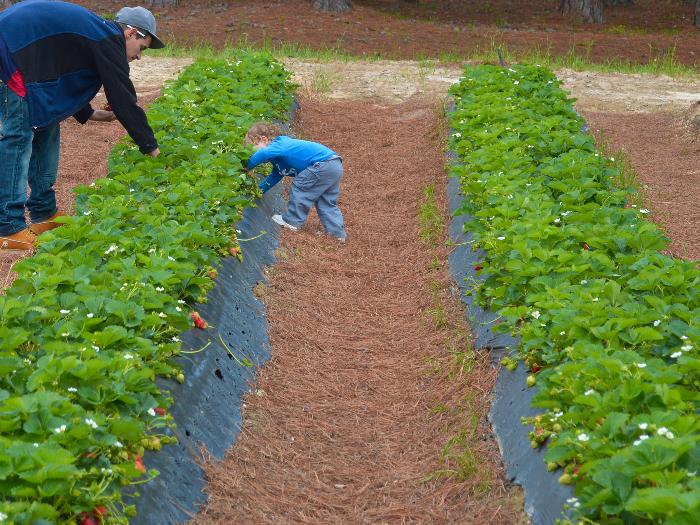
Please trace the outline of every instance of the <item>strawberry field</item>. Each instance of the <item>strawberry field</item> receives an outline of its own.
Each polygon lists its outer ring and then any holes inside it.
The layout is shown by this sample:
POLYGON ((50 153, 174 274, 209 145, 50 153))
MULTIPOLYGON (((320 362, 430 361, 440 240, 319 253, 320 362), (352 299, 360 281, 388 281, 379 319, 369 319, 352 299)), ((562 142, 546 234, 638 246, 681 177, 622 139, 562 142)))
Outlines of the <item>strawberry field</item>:
POLYGON ((546 447, 547 469, 557 472, 561 484, 574 484, 575 498, 568 500, 569 513, 580 523, 646 523, 691 524, 700 520, 698 385, 700 330, 700 272, 694 263, 662 255, 667 242, 659 228, 644 218, 649 211, 629 203, 631 194, 617 183, 622 177, 613 159, 601 155, 553 74, 538 66, 466 68, 459 84, 451 89, 458 106, 452 114, 451 146, 460 159, 452 168, 466 197, 458 213, 468 215, 473 249, 483 249, 487 256, 475 268, 483 279, 472 287, 478 302, 499 314, 498 330, 519 334, 522 344, 502 360, 511 370, 522 360, 531 372, 526 385, 538 389, 533 402, 543 413, 528 420, 532 448, 546 447))
MULTIPOLYGON (((159 157, 144 156, 125 138, 120 123, 61 123, 63 156, 57 186, 63 226, 42 236, 34 257, 0 259, 6 291, 0 297, 0 524, 141 525, 260 523, 406 523, 680 525, 700 523, 700 356, 700 284, 695 227, 697 141, 683 142, 677 116, 623 115, 631 108, 685 107, 699 89, 698 79, 651 77, 646 71, 673 73, 676 59, 694 68, 700 39, 685 18, 689 3, 671 0, 663 11, 649 0, 606 10, 613 24, 594 28, 559 16, 549 0, 534 10, 530 2, 354 2, 353 12, 317 13, 307 0, 217 3, 193 1, 151 5, 173 56, 200 56, 150 104, 163 78, 136 79, 164 59, 157 51, 131 67, 132 79, 162 149, 159 157), (315 213, 299 231, 279 230, 269 217, 279 209, 282 183, 263 197, 245 165, 251 150, 241 143, 250 123, 260 120, 291 121, 295 137, 322 142, 343 157, 342 208, 349 236, 345 244, 327 238, 315 213), (666 167, 645 196, 627 187, 623 158, 607 149, 596 128, 634 138, 630 158, 666 167), (447 267, 457 262, 470 297, 459 295, 447 267), (514 66, 468 65, 496 59, 496 44, 514 66), (75 181, 94 181, 109 149, 108 175, 69 192, 75 181), (228 47, 235 43, 274 48, 274 55, 228 47), (646 65, 639 75, 621 74, 634 63, 646 65), (589 59, 615 71, 598 75, 589 59), (513 18, 528 11, 536 27, 513 18), (445 140, 455 161, 444 167, 445 140), (182 46, 203 42, 223 51, 182 46), (574 106, 565 89, 584 95, 574 106), (445 94, 451 88, 450 113, 445 118, 445 94), (595 96, 592 85, 618 99, 595 96), (475 25, 475 10, 491 21, 475 25), (501 424, 516 430, 506 440, 501 424), (634 10, 636 23, 623 24, 634 10)), ((97 0, 83 3, 112 18, 113 3, 97 0)))
POLYGON ((145 450, 155 451, 176 439, 167 431, 175 425, 168 410, 172 397, 153 382, 158 376, 178 389, 185 380, 178 364, 181 332, 191 328, 212 329, 197 313, 195 303, 206 301, 221 256, 241 256, 235 225, 260 194, 256 183, 242 167, 248 153, 241 143, 247 127, 256 120, 278 118, 287 112, 293 99, 287 72, 267 54, 240 53, 236 60, 203 60, 188 68, 149 109, 149 118, 166 153, 156 158, 142 156, 131 142, 124 141, 111 153, 109 176, 77 190, 76 215, 64 219, 65 225, 44 236, 36 255, 15 265, 19 277, 0 299, 0 494, 0 522, 15 524, 70 523, 127 523, 136 507, 122 503, 122 489, 135 488, 157 475, 142 459, 145 450))

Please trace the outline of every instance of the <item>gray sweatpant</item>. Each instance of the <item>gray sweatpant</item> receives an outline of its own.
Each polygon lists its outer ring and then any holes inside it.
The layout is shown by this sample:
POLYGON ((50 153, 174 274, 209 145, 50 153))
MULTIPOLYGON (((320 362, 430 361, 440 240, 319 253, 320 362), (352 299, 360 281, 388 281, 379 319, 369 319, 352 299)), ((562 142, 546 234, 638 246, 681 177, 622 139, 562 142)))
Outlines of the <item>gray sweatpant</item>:
POLYGON ((342 161, 340 157, 335 157, 328 160, 313 164, 292 178, 290 194, 287 210, 282 216, 285 221, 293 226, 300 227, 305 223, 311 208, 315 205, 321 223, 328 234, 341 239, 345 239, 346 235, 342 213, 337 205, 337 201, 340 191, 340 185, 342 178, 342 161))

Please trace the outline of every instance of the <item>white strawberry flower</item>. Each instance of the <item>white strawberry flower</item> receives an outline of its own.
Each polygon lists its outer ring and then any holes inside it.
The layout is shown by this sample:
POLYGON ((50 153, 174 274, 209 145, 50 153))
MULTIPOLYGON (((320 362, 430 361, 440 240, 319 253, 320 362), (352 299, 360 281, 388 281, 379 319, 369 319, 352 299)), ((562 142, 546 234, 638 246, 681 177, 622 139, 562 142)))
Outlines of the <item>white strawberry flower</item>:
POLYGON ((532 312, 531 315, 533 318, 538 319, 541 315, 539 311, 536 310, 532 312))
POLYGON ((85 421, 85 423, 89 426, 94 429, 97 429, 98 427, 97 423, 92 419, 88 418, 86 418, 85 421))
POLYGON ((578 440, 581 442, 586 442, 590 440, 590 438, 587 434, 583 433, 582 433, 578 435, 578 440))
POLYGON ((153 408, 149 408, 147 412, 150 416, 155 417, 156 415, 155 410, 153 408))
POLYGON ((60 313, 66 315, 64 314, 69 314, 71 311, 68 309, 62 309, 61 308, 60 313))
POLYGON ((89 313, 85 316, 88 318, 93 318, 95 314, 93 313, 89 313))
POLYGON ((66 432, 67 426, 64 424, 54 429, 54 432, 58 434, 66 432))
POLYGON ((660 325, 661 324, 661 320, 656 320, 653 322, 653 326, 656 327, 660 325))
POLYGON ((676 359, 682 355, 683 355, 682 352, 678 351, 671 354, 671 358, 672 358, 676 359))

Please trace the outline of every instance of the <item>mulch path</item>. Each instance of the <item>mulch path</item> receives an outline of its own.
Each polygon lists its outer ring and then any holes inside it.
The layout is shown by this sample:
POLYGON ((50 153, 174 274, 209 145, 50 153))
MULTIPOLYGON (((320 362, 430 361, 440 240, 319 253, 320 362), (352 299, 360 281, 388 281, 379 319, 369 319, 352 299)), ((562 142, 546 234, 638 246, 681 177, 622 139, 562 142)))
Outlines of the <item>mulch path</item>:
POLYGON ((265 294, 273 358, 260 370, 257 383, 246 401, 243 431, 223 461, 206 464, 209 503, 193 523, 464 523, 515 524, 523 521, 520 491, 505 484, 499 454, 485 416, 495 375, 486 355, 471 356, 470 370, 457 367, 450 349, 470 353, 469 328, 457 293, 453 291, 446 265, 448 249, 443 242, 436 249, 421 243, 418 214, 425 186, 435 182, 443 213, 445 177, 435 101, 415 100, 389 107, 363 102, 332 102, 303 99, 295 130, 298 135, 325 143, 344 156, 344 176, 340 205, 346 220, 349 242, 340 245, 321 233, 315 214, 300 233, 283 231, 279 261, 271 270, 265 294), (433 313, 438 303, 446 320, 438 327, 433 313), (441 454, 452 437, 457 440, 445 457, 441 454), (451 469, 464 475, 440 476, 439 472, 451 469))

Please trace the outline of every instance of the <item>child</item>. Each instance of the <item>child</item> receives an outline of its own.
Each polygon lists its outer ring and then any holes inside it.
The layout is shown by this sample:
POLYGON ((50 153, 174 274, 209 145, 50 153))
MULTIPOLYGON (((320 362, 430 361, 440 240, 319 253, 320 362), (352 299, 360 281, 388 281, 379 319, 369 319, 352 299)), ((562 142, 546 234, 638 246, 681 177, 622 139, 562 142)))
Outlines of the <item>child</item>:
POLYGON ((247 167, 250 171, 262 163, 269 162, 273 165, 272 173, 260 182, 259 187, 264 193, 281 180, 283 176, 293 177, 286 213, 273 215, 272 220, 281 226, 297 231, 305 222, 311 207, 315 205, 320 220, 327 233, 342 242, 346 239, 343 217, 337 204, 342 176, 342 159, 333 151, 318 143, 295 139, 282 135, 279 126, 260 122, 253 125, 246 134, 244 143, 253 146, 256 151, 249 160, 247 167))

